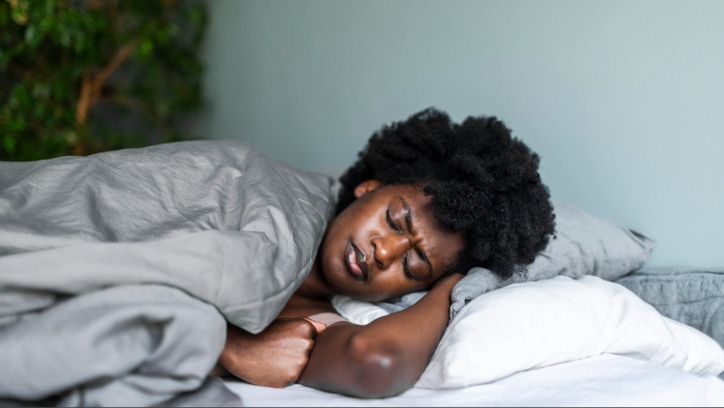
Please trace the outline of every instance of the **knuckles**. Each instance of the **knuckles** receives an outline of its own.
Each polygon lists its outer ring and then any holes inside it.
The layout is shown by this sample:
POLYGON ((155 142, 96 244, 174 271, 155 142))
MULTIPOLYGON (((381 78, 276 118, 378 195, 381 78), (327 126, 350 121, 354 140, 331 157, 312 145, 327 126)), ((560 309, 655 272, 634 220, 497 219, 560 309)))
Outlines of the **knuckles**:
POLYGON ((257 382, 257 384, 278 388, 286 387, 298 381, 309 360, 309 356, 315 344, 316 329, 308 322, 301 319, 295 319, 275 322, 266 333, 270 348, 268 350, 274 354, 272 367, 263 380, 257 382))

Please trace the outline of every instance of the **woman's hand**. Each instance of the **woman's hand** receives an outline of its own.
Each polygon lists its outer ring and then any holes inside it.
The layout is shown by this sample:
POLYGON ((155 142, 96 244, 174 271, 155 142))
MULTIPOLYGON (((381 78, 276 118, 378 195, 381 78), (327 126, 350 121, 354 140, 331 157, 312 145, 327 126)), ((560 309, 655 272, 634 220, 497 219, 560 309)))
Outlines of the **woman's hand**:
POLYGON ((248 382, 258 385, 281 388, 291 384, 297 381, 308 362, 310 353, 314 345, 316 332, 310 322, 300 319, 277 320, 270 325, 262 332, 256 335, 245 332, 233 326, 229 326, 226 343, 218 362, 230 373, 248 382))

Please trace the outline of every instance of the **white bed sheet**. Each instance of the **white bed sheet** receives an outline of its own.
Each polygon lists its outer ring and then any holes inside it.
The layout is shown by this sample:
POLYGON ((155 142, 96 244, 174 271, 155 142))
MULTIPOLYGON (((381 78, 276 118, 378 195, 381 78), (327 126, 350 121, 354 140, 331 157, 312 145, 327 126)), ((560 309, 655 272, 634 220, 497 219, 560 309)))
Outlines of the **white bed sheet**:
POLYGON ((245 406, 573 406, 724 406, 724 381, 716 377, 701 377, 626 356, 605 354, 590 358, 519 373, 495 382, 452 390, 431 390, 415 388, 394 398, 362 400, 324 392, 296 384, 283 389, 254 386, 240 381, 225 380, 227 387, 240 396, 245 406))

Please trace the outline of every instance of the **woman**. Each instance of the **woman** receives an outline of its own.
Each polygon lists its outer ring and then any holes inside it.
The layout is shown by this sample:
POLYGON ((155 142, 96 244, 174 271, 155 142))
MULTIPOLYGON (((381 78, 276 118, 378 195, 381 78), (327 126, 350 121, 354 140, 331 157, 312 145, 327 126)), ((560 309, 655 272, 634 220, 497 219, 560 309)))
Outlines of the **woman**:
POLYGON ((471 117, 459 124, 452 123, 447 114, 429 108, 375 133, 357 161, 342 177, 336 216, 328 226, 312 270, 278 317, 263 333, 252 335, 230 325, 220 365, 235 376, 255 384, 280 387, 296 382, 324 390, 365 398, 397 395, 413 386, 425 368, 447 325, 451 289, 471 266, 483 266, 506 278, 516 264, 529 264, 545 246, 555 227, 549 193, 538 173, 538 156, 521 142, 513 138, 503 123, 495 118, 471 117), (431 289, 422 300, 405 310, 379 319, 365 326, 354 325, 337 316, 329 301, 332 295, 341 294, 368 301, 378 301, 425 289, 431 289))

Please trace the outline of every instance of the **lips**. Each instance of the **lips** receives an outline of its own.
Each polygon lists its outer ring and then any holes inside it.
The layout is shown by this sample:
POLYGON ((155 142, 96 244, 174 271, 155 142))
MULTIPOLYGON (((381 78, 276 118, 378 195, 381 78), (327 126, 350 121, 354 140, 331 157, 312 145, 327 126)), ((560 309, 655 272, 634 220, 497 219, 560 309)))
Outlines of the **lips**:
POLYGON ((369 273, 365 254, 351 241, 349 241, 345 254, 345 266, 354 279, 362 281, 367 281, 369 277, 369 273))

